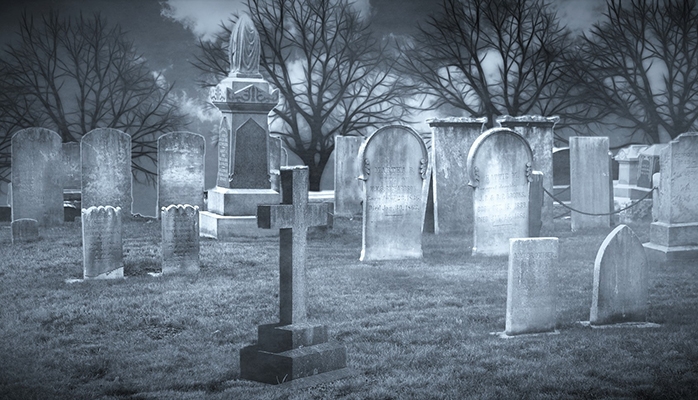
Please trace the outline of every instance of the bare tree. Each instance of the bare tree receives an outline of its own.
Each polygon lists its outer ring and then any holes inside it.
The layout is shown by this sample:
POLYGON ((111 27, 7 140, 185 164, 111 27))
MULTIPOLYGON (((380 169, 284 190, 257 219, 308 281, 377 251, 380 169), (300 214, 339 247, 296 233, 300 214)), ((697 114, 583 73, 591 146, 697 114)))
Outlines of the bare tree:
POLYGON ((679 0, 633 0, 629 2, 611 0, 606 3, 605 21, 595 24, 589 34, 581 38, 577 51, 571 58, 569 73, 579 89, 576 94, 579 104, 587 104, 589 111, 585 114, 589 119, 604 120, 628 131, 630 136, 640 133, 646 143, 659 143, 664 135, 673 138, 684 132, 697 128, 698 110, 698 9, 695 2, 679 0))
MULTIPOLYGON (((364 134, 366 129, 399 120, 403 115, 404 92, 396 84, 397 78, 386 56, 387 42, 382 42, 373 35, 367 22, 363 21, 346 0, 247 0, 250 14, 260 34, 262 51, 261 60, 262 73, 280 93, 283 102, 271 112, 273 134, 278 134, 289 148, 310 168, 310 190, 319 190, 321 176, 333 150, 335 136, 364 134)), ((225 27, 213 43, 199 43, 202 54, 194 64, 205 73, 203 85, 212 85, 227 75, 229 68, 224 47, 231 31, 225 27)))
MULTIPOLYGON (((149 70, 142 55, 137 54, 132 43, 118 26, 108 27, 106 21, 96 13, 93 17, 61 18, 54 12, 49 12, 38 21, 24 13, 20 22, 18 44, 8 46, 0 57, 0 113, 4 136, 0 143, 9 142, 9 136, 18 128, 37 126, 55 130, 64 142, 77 141, 86 133, 98 127, 121 129, 131 135, 134 177, 152 181, 156 172, 155 167, 158 135, 163 132, 175 130, 186 124, 185 117, 170 99, 171 85, 165 84, 162 75, 149 70)), ((7 150, 0 145, 0 152, 7 150)))
POLYGON ((566 96, 571 89, 563 83, 563 53, 569 42, 569 33, 560 26, 555 13, 541 1, 513 0, 444 0, 439 10, 428 19, 425 26, 421 26, 418 35, 400 44, 400 67, 406 77, 410 77, 412 93, 420 93, 432 99, 426 106, 433 109, 449 106, 463 110, 471 116, 487 117, 491 126, 496 116, 505 114, 514 115, 534 114, 549 115, 560 113, 570 106, 566 96))

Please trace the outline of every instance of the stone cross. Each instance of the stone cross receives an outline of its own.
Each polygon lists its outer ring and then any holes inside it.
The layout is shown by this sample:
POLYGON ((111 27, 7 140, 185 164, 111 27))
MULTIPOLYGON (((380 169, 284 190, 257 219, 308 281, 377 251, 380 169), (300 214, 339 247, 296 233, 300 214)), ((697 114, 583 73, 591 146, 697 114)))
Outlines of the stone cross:
POLYGON ((307 321, 306 300, 306 271, 305 266, 306 256, 307 228, 313 226, 329 226, 329 211, 327 203, 308 203, 309 171, 307 166, 281 167, 281 180, 282 202, 277 205, 258 205, 257 218, 259 229, 280 229, 280 292, 279 296, 280 308, 280 321, 281 325, 302 323, 307 321))

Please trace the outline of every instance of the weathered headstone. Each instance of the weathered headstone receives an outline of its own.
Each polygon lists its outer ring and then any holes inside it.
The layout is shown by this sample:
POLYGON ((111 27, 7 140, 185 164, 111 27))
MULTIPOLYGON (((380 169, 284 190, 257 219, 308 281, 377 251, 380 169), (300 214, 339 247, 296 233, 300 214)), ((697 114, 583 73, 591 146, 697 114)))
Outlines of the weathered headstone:
POLYGON ((98 128, 87 133, 81 140, 82 210, 95 206, 106 206, 119 207, 125 215, 130 216, 132 205, 131 147, 131 139, 129 135, 117 129, 105 128, 98 128))
POLYGON ((619 163, 619 170, 618 181, 614 185, 614 197, 633 200, 642 198, 645 193, 638 190, 636 183, 639 171, 639 158, 640 152, 648 147, 647 145, 630 145, 619 150, 614 157, 615 161, 619 163))
POLYGON ((595 260, 593 282, 593 296, 589 322, 593 325, 600 325, 627 322, 646 322, 648 304, 648 263, 643 246, 633 231, 625 225, 619 225, 605 238, 598 251, 595 260))
POLYGON ((472 232, 473 223, 472 206, 472 189, 467 185, 468 179, 466 167, 466 156, 470 147, 481 133, 487 118, 446 118, 442 119, 426 119, 432 131, 431 152, 434 171, 432 185, 434 208, 434 233, 462 234, 472 232))
POLYGON ((334 159, 335 163, 334 178, 334 184, 335 200, 334 210, 335 216, 350 217, 362 214, 362 198, 361 185, 358 179, 360 172, 360 164, 358 158, 359 149, 364 138, 360 136, 337 136, 335 139, 334 159))
POLYGON ((609 152, 609 137, 586 137, 576 136, 569 138, 570 150, 570 175, 571 207, 587 214, 571 211, 571 229, 575 231, 581 229, 600 227, 611 227, 611 213, 613 205, 613 190, 611 170, 611 156, 609 152))
POLYGON ((121 208, 109 206, 93 206, 82 210, 83 267, 83 279, 115 279, 124 277, 123 260, 122 227, 121 208))
POLYGON ((698 253, 698 183, 698 132, 682 133, 667 145, 660 153, 660 171, 658 220, 650 225, 650 242, 644 244, 649 258, 658 261, 663 261, 675 259, 698 259, 698 253))
POLYGON ((271 189, 278 192, 280 191, 280 170, 282 159, 282 139, 276 136, 270 136, 269 140, 269 159, 270 177, 271 189))
POLYGON ((62 152, 64 167, 64 176, 63 187, 64 191, 68 190, 73 191, 79 191, 81 187, 81 169, 80 165, 81 161, 80 156, 80 143, 76 142, 62 143, 62 152))
POLYGON ((426 193, 424 185, 428 168, 428 155, 426 147, 422 139, 413 129, 403 126, 388 126, 377 130, 362 145, 359 152, 362 174, 360 178, 364 183, 363 216, 363 232, 361 261, 422 258, 422 227, 424 220, 426 193))
POLYGON ((187 273, 196 272, 200 270, 199 257, 199 210, 198 206, 186 205, 177 204, 179 205, 170 205, 161 209, 162 266, 162 270, 163 274, 182 272, 187 273))
POLYGON ((570 199, 570 172, 569 147, 564 147, 562 148, 553 148, 553 193, 558 200, 568 202, 570 199))
POLYGON ((173 132, 158 137, 158 184, 157 189, 158 203, 158 210, 173 204, 188 204, 203 209, 204 203, 203 194, 205 186, 204 162, 205 158, 205 141, 204 136, 190 132, 173 132))
POLYGON ((21 218, 11 222, 12 243, 27 242, 35 241, 39 239, 39 231, 38 222, 36 219, 26 218, 21 218))
POLYGON ((56 226, 63 223, 63 167, 61 138, 57 133, 43 128, 28 128, 16 132, 12 137, 11 142, 12 220, 28 218, 37 220, 40 226, 56 226))
POLYGON ((543 224, 542 213, 545 195, 543 189, 544 176, 542 172, 533 170, 530 176, 529 193, 529 237, 539 237, 543 224))
POLYGON ((550 332, 555 330, 557 319, 556 305, 559 300, 558 296, 557 281, 558 238, 548 237, 544 238, 511 238, 510 242, 505 329, 505 335, 511 335, 550 332))
POLYGON ((529 183, 531 179, 532 152, 527 142, 519 133, 507 128, 494 128, 484 132, 472 145, 468 154, 467 165, 469 176, 469 185, 474 188, 473 195, 474 223, 472 254, 477 255, 506 255, 509 251, 509 238, 529 237, 529 183))
POLYGON ((216 187, 208 191, 208 210, 200 212, 200 235, 220 239, 235 236, 254 236, 271 235, 271 232, 257 228, 256 213, 258 204, 279 203, 279 192, 272 190, 270 178, 270 139, 268 129, 268 114, 278 103, 279 98, 278 91, 271 91, 269 83, 264 80, 259 72, 260 39, 253 22, 248 15, 242 14, 233 28, 229 48, 229 57, 231 68, 230 74, 211 90, 209 99, 223 114, 219 130, 218 155, 218 170, 216 187))
POLYGON ((280 240, 279 263, 280 291, 279 289, 280 320, 278 324, 259 325, 258 330, 258 344, 240 349, 240 378, 275 384, 319 374, 330 374, 329 376, 340 377, 341 371, 346 371, 346 349, 342 346, 328 341, 327 326, 308 323, 306 304, 307 297, 306 274, 306 248, 308 227, 326 225, 328 221, 328 210, 325 203, 308 204, 308 167, 285 167, 281 169, 282 205, 259 205, 258 210, 258 224, 261 229, 279 229, 280 240))
POLYGON ((660 166, 660 154, 663 149, 666 148, 667 144, 654 144, 640 151, 638 155, 638 162, 639 164, 637 170, 636 185, 640 188, 644 188, 648 190, 652 189, 652 174, 659 172, 660 166))
MULTIPOLYGON (((552 193, 553 193, 553 154, 554 126, 560 120, 559 116, 554 116, 548 117, 537 115, 511 116, 504 115, 496 118, 496 121, 500 126, 512 129, 521 135, 529 144, 531 148, 533 156, 532 169, 543 172, 543 188, 552 193)), ((546 195, 543 199, 542 217, 543 225, 549 228, 552 227, 553 219, 553 202, 551 197, 546 195)))

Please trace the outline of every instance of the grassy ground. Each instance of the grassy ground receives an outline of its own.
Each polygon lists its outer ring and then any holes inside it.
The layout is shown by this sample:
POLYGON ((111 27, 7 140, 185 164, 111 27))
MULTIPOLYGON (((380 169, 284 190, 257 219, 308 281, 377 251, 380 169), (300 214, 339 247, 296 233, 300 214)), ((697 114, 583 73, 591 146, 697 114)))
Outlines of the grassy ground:
MULTIPOLYGON (((229 242, 201 241, 202 269, 197 275, 152 277, 146 273, 159 270, 159 223, 140 220, 124 225, 125 280, 66 284, 65 279, 82 277, 82 254, 79 222, 42 232, 42 241, 12 246, 7 224, 0 226, 0 398, 43 399, 159 399, 344 398, 348 399, 437 398, 698 398, 698 266, 695 261, 651 266, 649 321, 660 323, 662 328, 597 330, 581 327, 576 321, 589 319, 593 265, 597 249, 610 229, 572 235, 568 221, 560 220, 545 235, 560 237, 559 335, 500 340, 489 333, 504 330, 507 259, 470 257, 469 244, 457 236, 424 235, 424 260, 360 264, 360 222, 340 220, 332 231, 310 233, 308 266, 310 319, 328 324, 332 338, 346 346, 349 366, 358 372, 354 377, 300 390, 239 380, 239 349, 256 341, 256 326, 278 320, 278 239, 237 239, 229 242)), ((644 242, 648 238, 648 224, 631 225, 644 242)))

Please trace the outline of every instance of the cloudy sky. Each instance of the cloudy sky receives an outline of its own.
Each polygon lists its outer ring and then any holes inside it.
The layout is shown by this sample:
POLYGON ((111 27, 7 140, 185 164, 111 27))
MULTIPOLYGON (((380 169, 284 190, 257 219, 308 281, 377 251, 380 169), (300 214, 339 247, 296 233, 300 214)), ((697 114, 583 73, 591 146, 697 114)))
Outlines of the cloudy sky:
MULTIPOLYGON (((37 17, 51 9, 57 10, 62 16, 90 15, 98 11, 111 24, 118 24, 126 31, 138 50, 146 58, 151 69, 161 72, 167 81, 175 84, 175 92, 181 102, 182 107, 193 117, 193 122, 187 129, 205 135, 217 126, 219 117, 216 113, 206 111, 202 106, 207 97, 206 93, 195 84, 199 72, 190 64, 197 52, 196 44, 199 39, 210 39, 222 20, 227 20, 232 13, 244 11, 243 0, 10 0, 0 1, 0 48, 15 41, 19 19, 24 11, 37 17)), ((415 32, 417 28, 435 8, 439 0, 354 0, 354 5, 364 18, 368 18, 377 34, 409 35, 415 32)), ((600 18, 604 8, 605 0, 552 0, 561 21, 574 31, 582 31, 587 29, 600 18)), ((215 174, 215 162, 207 163, 207 185, 211 187, 215 174)), ((137 212, 152 214, 150 205, 134 205, 137 212)))

